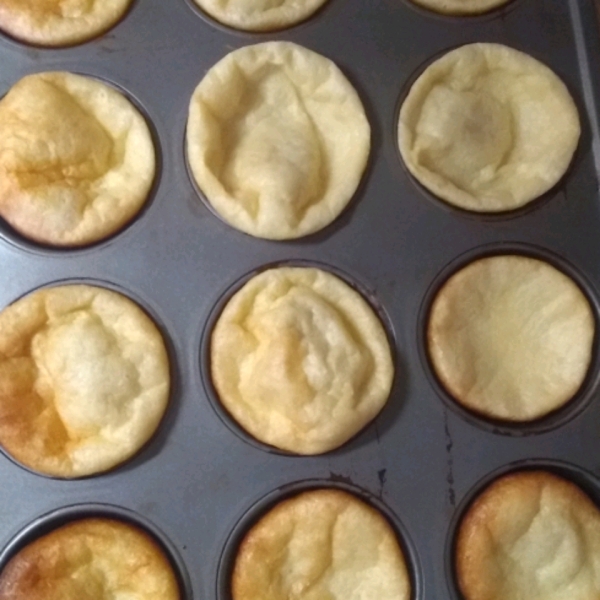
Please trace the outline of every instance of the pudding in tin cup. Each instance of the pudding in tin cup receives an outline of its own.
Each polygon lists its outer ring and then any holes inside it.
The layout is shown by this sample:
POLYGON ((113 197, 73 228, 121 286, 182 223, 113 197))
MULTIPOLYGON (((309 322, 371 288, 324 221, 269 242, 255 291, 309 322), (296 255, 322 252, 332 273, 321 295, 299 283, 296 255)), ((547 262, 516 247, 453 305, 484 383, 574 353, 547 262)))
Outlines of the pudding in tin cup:
POLYGON ((37 472, 58 478, 73 478, 94 475, 113 468, 135 455, 153 435, 160 423, 168 404, 170 385, 169 359, 162 335, 155 324, 137 304, 122 294, 97 286, 74 284, 39 289, 21 298, 0 312, 0 446, 17 462, 37 472))
POLYGON ((29 543, 12 556, 0 573, 0 597, 15 600, 112 600, 120 597, 135 598, 139 600, 182 600, 176 576, 168 558, 158 543, 142 529, 127 522, 103 517, 94 517, 75 520, 59 527, 29 543))

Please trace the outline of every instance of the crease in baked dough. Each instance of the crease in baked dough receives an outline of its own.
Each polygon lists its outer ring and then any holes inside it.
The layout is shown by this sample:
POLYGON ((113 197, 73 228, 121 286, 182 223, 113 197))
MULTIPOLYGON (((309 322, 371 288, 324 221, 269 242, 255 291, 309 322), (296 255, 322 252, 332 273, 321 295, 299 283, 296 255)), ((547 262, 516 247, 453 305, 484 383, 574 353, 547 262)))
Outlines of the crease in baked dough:
MULTIPOLYGON (((330 575, 333 559, 334 535, 334 526, 340 516, 336 515, 333 522, 327 522, 321 530, 319 537, 319 555, 322 559, 311 563, 312 570, 300 579, 294 569, 298 569, 297 555, 302 551, 298 548, 293 551, 291 547, 296 539, 293 534, 287 546, 288 553, 286 557, 288 562, 281 567, 282 574, 287 571, 288 577, 283 576, 284 582, 283 589, 291 598, 298 599, 306 598, 310 591, 321 587, 317 592, 322 592, 330 575)), ((295 526, 294 533, 299 529, 295 526)))
MULTIPOLYGON (((8 161, 2 156, 2 164, 7 165, 6 173, 15 173, 22 187, 26 188, 55 183, 65 180, 72 185, 87 186, 88 182, 104 175, 110 168, 108 157, 112 151, 112 141, 106 131, 95 117, 80 103, 58 86, 49 81, 40 81, 38 85, 46 89, 38 92, 37 100, 40 104, 36 109, 36 118, 43 118, 45 127, 50 127, 57 107, 61 110, 60 118, 52 128, 52 136, 45 139, 36 139, 32 145, 29 136, 30 125, 19 116, 15 120, 18 124, 12 138, 8 134, 4 136, 4 144, 9 143, 8 147, 0 148, 0 152, 9 156, 8 161), (54 152, 57 134, 71 146, 70 150, 75 156, 66 162, 54 152), (85 126, 84 136, 73 138, 70 134, 69 128, 85 126), (85 149, 94 145, 95 153, 90 153, 85 149), (54 97, 45 104, 51 90, 54 97), (16 149, 11 143, 11 139, 16 139, 17 143, 16 149), (32 151, 45 157, 32 156, 32 151), (53 109, 53 113, 43 112, 50 109, 51 104, 53 109), (41 181, 34 178, 37 174, 41 181), (74 141, 78 146, 72 147, 74 141), (33 180, 28 181, 27 175, 33 180), (14 157, 11 162, 10 155, 14 157)), ((10 133, 10 127, 4 127, 10 133)))
MULTIPOLYGON (((546 588, 548 592, 567 588, 585 567, 583 547, 585 540, 581 533, 581 529, 577 521, 572 519, 571 515, 557 514, 548 517, 553 511, 547 504, 545 489, 543 485, 538 492, 537 509, 526 530, 521 533, 506 552, 511 561, 511 566, 507 571, 517 569, 521 570, 524 558, 527 557, 528 563, 532 557, 531 538, 535 536, 534 530, 545 530, 545 544, 536 548, 538 555, 537 564, 527 566, 532 569, 528 577, 534 577, 538 586, 546 588), (568 522, 567 527, 556 527, 563 522, 568 522), (552 577, 558 569, 560 576, 552 577), (569 573, 565 573, 565 569, 570 564, 569 573), (540 550, 544 550, 544 555, 539 555, 540 550), (555 528, 554 532, 549 531, 551 527, 555 528), (555 542, 550 546, 550 541, 555 542)), ((524 573, 522 576, 526 582, 528 578, 524 573)))
POLYGON ((488 187, 493 188, 495 181, 509 160, 514 148, 514 124, 510 108, 502 101, 471 86, 458 90, 439 84, 432 88, 431 92, 421 107, 417 128, 418 137, 412 149, 420 164, 434 176, 439 172, 456 187, 470 194, 485 193, 488 187), (435 130, 431 133, 421 128, 421 124, 432 120, 426 116, 433 112, 447 116, 448 123, 441 130, 451 130, 455 133, 446 140, 437 139, 435 130), (465 112, 459 118, 456 113, 460 111, 449 109, 452 104, 465 112), (456 162, 460 162, 465 171, 461 173, 456 162), (460 160, 452 155, 460 150, 460 160), (456 146, 453 138, 459 138, 456 146))
MULTIPOLYGON (((117 600, 118 596, 113 593, 109 586, 106 571, 102 564, 102 559, 95 557, 90 543, 83 539, 79 546, 79 565, 69 573, 69 579, 71 584, 76 587, 79 594, 86 599, 101 598, 104 600, 117 600)), ((65 559, 65 571, 69 568, 65 559)))
MULTIPOLYGON (((299 428, 308 431, 317 426, 311 413, 312 405, 328 397, 339 383, 335 373, 346 372, 355 394, 350 399, 350 407, 360 400, 360 395, 370 374, 369 370, 370 358, 351 335, 352 328, 346 329, 338 311, 309 290, 295 289, 289 291, 263 315, 257 315, 256 323, 249 324, 259 342, 255 361, 245 381, 243 370, 240 385, 240 393, 242 397, 254 394, 253 386, 260 385, 263 399, 270 397, 262 383, 267 386, 278 379, 279 374, 294 384, 283 396, 278 385, 274 386, 271 407, 277 412, 281 412, 289 401, 297 406, 305 419, 294 424, 299 428), (321 329, 317 321, 322 322, 326 313, 334 319, 336 332, 321 329), (345 351, 344 356, 336 356, 334 352, 339 339, 344 337, 345 351), (277 378, 269 376, 269 372, 277 374, 277 378), (325 314, 315 315, 315 310, 325 314), (282 317, 274 318, 278 313, 282 317)), ((330 405, 318 405, 317 409, 328 409, 330 417, 335 416, 335 401, 330 405)))
MULTIPOLYGON (((103 382, 97 381, 97 385, 92 385, 94 392, 90 389, 85 390, 79 386, 77 379, 73 384, 69 381, 74 374, 67 375, 68 364, 73 357, 66 358, 62 364, 45 365, 45 370, 51 378, 51 386, 56 392, 55 398, 59 400, 57 409, 67 428, 71 429, 70 419, 65 417, 71 413, 70 404, 80 405, 83 398, 76 399, 82 393, 96 404, 98 409, 94 417, 94 424, 76 425, 77 437, 88 436, 93 433, 100 434, 105 427, 117 427, 128 420, 132 408, 125 400, 140 394, 139 374, 135 366, 124 356, 114 335, 97 315, 88 315, 81 311, 68 322, 54 323, 50 335, 62 337, 58 332, 64 328, 66 336, 70 337, 71 331, 80 324, 86 335, 94 333, 94 341, 102 345, 101 347, 87 350, 90 354, 88 358, 98 354, 95 358, 103 360, 107 363, 103 369, 104 373, 111 372, 110 384, 107 388, 103 382), (65 401, 60 402, 61 396, 65 401)), ((91 408, 93 404, 87 403, 86 412, 91 408)), ((48 332, 41 332, 37 335, 47 336, 48 332)), ((41 352, 42 356, 48 356, 48 352, 41 352)), ((58 352, 56 346, 53 352, 58 352)), ((86 379, 91 375, 86 373, 86 379)))
POLYGON ((245 93, 239 101, 244 110, 238 114, 235 124, 228 123, 222 130, 224 151, 224 169, 215 175, 223 181, 224 189, 239 201, 255 223, 264 220, 264 212, 270 218, 281 219, 291 228, 296 227, 303 219, 309 207, 320 199, 327 184, 322 167, 322 148, 312 118, 290 77, 272 65, 265 65, 261 70, 261 78, 252 85, 246 84, 245 93))
MULTIPOLYGON (((43 144, 48 159, 33 163, 29 160, 29 168, 25 164, 29 158, 22 156, 20 161, 15 155, 14 168, 8 168, 5 173, 9 177, 13 173, 22 189, 65 184, 71 191, 76 189, 82 194, 81 202, 74 205, 80 215, 87 211, 94 210, 93 202, 96 198, 103 179, 111 170, 118 169, 124 164, 126 138, 130 134, 131 127, 124 127, 120 134, 112 136, 86 105, 54 82, 47 80, 42 85, 52 89, 55 95, 54 107, 61 106, 61 116, 58 135, 53 131, 53 137, 45 140, 35 139, 35 146, 38 150, 43 144), (81 148, 73 147, 73 153, 80 156, 66 162, 54 151, 57 137, 68 137, 78 144, 82 144, 81 148), (87 126, 83 135, 76 139, 71 136, 69 129, 75 121, 80 128, 85 122, 87 126), (87 152, 87 147, 93 147, 94 152, 87 152)), ((28 131, 29 125, 20 118, 22 130, 28 131)), ((48 110, 48 116, 55 117, 57 112, 48 110)), ((0 162, 4 162, 2 154, 2 145, 0 142, 0 162)), ((23 143, 30 145, 30 141, 23 135, 23 143)), ((14 148, 9 147, 6 152, 15 152, 14 148)))

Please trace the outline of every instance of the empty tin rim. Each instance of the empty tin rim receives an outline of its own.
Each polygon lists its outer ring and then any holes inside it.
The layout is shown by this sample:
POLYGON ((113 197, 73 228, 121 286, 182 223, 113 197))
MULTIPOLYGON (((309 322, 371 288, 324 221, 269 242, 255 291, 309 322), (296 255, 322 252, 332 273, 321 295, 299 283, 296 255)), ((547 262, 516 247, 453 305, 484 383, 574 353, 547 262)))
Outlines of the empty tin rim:
POLYGON ((564 479, 576 485, 587 494, 600 510, 600 482, 595 475, 583 468, 561 460, 538 458, 533 458, 516 461, 503 466, 486 475, 475 483, 458 505, 453 516, 446 536, 444 565, 450 600, 465 600, 459 589, 455 567, 455 560, 456 540, 459 528, 465 515, 473 503, 486 488, 496 480, 508 474, 530 471, 547 471, 564 479))
POLYGON ((430 383, 447 407, 470 423, 493 433, 517 437, 539 434, 561 427, 582 413, 587 407, 598 388, 600 381, 600 371, 598 362, 600 337, 600 310, 597 293, 587 278, 573 267, 570 263, 544 248, 516 242, 502 242, 478 247, 464 253, 446 265, 436 277, 426 292, 419 311, 417 341, 418 351, 425 374, 430 383), (557 409, 535 420, 524 422, 515 422, 488 417, 466 408, 455 399, 438 378, 429 355, 427 333, 432 305, 439 292, 448 279, 473 262, 483 258, 505 255, 516 255, 539 260, 547 263, 571 279, 580 289, 588 301, 593 314, 595 327, 590 365, 581 386, 569 400, 557 409))
POLYGON ((135 526, 150 536, 159 546, 168 560, 176 577, 180 593, 181 600, 193 600, 193 596, 191 582, 184 562, 176 547, 162 530, 147 518, 130 509, 110 504, 98 503, 81 503, 58 508, 37 517, 13 536, 0 553, 0 571, 4 569, 10 560, 23 548, 37 539, 68 523, 87 518, 107 518, 117 520, 135 526))
POLYGON ((258 449, 280 455, 302 458, 307 456, 286 451, 258 440, 237 423, 221 402, 212 380, 211 369, 211 339, 214 328, 224 309, 232 297, 236 293, 250 280, 261 273, 271 269, 286 267, 316 268, 336 276, 358 293, 369 306, 383 327, 391 353, 394 372, 390 393, 380 412, 358 432, 340 446, 325 453, 329 454, 337 451, 361 435, 374 423, 394 394, 399 376, 398 371, 397 348, 395 335, 391 320, 373 292, 364 287, 342 270, 332 266, 314 261, 298 259, 289 259, 262 265, 240 277, 223 292, 211 310, 201 335, 199 361, 201 378, 205 393, 216 415, 227 428, 245 442, 258 449))
POLYGON ((1 444, 0 453, 17 466, 34 475, 48 479, 62 481, 76 481, 100 477, 126 467, 131 467, 132 463, 145 459, 144 455, 149 448, 156 443, 158 438, 164 437, 172 427, 177 406, 175 400, 179 393, 180 386, 178 366, 174 340, 164 322, 156 313, 155 309, 149 307, 147 302, 143 300, 136 294, 114 283, 99 279, 79 277, 54 280, 36 287, 20 295, 5 306, 0 307, 0 312, 9 306, 35 292, 39 290, 70 285, 85 285, 97 287, 118 293, 134 303, 153 323, 161 335, 166 351, 169 363, 170 387, 165 411, 156 429, 150 437, 132 456, 108 469, 97 473, 75 477, 61 477, 40 472, 20 462, 7 451, 1 444))
POLYGON ((231 587, 231 578, 239 545, 249 530, 269 511, 282 501, 307 491, 326 489, 340 490, 351 494, 372 508, 376 509, 386 520, 394 532, 403 554, 410 581, 411 589, 410 600, 420 600, 423 596, 423 584, 421 566, 413 543, 401 519, 378 497, 365 489, 353 484, 325 479, 314 478, 285 484, 263 496, 250 507, 237 521, 226 540, 218 563, 216 583, 216 600, 232 600, 231 587))
MULTIPOLYGON (((100 239, 79 245, 54 245, 36 241, 19 232, 0 216, 0 239, 21 250, 35 254, 60 256, 65 255, 82 255, 90 253, 115 243, 115 241, 135 226, 150 209, 154 202, 161 182, 163 169, 163 152, 157 128, 147 109, 137 97, 121 85, 114 82, 103 76, 95 75, 76 70, 69 70, 67 66, 63 69, 50 69, 42 71, 34 71, 25 75, 56 71, 63 71, 98 81, 112 88, 129 101, 142 117, 149 131, 154 151, 155 163, 155 170, 153 180, 143 203, 135 214, 116 231, 100 239)), ((0 97, 0 101, 8 92, 20 79, 12 83, 0 97)))

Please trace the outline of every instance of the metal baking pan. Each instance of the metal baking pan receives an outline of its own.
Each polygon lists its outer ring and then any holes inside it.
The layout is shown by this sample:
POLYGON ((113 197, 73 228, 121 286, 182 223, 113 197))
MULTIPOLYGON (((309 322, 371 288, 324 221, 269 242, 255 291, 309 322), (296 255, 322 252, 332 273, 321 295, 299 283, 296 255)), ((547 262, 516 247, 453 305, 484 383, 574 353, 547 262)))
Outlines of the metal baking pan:
POLYGON ((428 303, 445 276, 462 263, 479 255, 510 251, 545 258, 574 277, 591 299, 598 320, 600 291, 600 138, 598 104, 600 88, 600 39, 592 0, 515 0, 502 9, 472 19, 437 16, 401 0, 332 0, 305 24, 274 34, 243 34, 216 24, 185 0, 136 0, 125 18, 110 32, 84 45, 53 50, 31 47, 0 36, 0 95, 25 74, 45 70, 67 70, 99 77, 123 89, 142 109, 154 129, 160 156, 160 172, 147 209, 126 229, 105 242, 79 250, 55 250, 29 243, 0 223, 0 307, 32 290, 59 281, 89 280, 124 292, 140 302, 162 327, 172 352, 174 385, 170 408, 156 436, 132 461, 104 475, 70 482, 36 475, 0 454, 1 564, 24 542, 68 519, 87 514, 107 514, 139 522, 162 540, 180 573, 185 600, 228 600, 228 575, 237 540, 252 519, 278 498, 317 484, 354 490, 383 510, 397 529, 411 564, 415 600, 458 599, 451 568, 453 533, 458 517, 476 489, 498 473, 515 467, 543 465, 576 480, 600 502, 600 404, 598 351, 581 394, 566 408, 546 421, 522 428, 493 425, 459 411, 435 381, 422 343, 428 303), (372 154, 363 185, 344 214, 324 231, 292 243, 254 239, 227 226, 205 206, 191 182, 185 165, 184 136, 189 98, 205 72, 229 51, 248 44, 279 39, 297 42, 336 61, 358 90, 373 128, 372 154), (385 313, 396 348, 397 377, 389 402, 377 419, 344 447, 320 457, 296 457, 274 452, 244 438, 215 407, 205 369, 206 332, 216 309, 235 283, 266 264, 297 261, 329 266, 362 289, 385 313), (529 53, 551 67, 566 83, 580 108, 583 135, 571 169, 558 186, 526 210, 489 218, 452 209, 432 198, 413 182, 402 164, 395 144, 398 104, 415 76, 431 58, 452 47, 475 41, 501 42, 529 53))

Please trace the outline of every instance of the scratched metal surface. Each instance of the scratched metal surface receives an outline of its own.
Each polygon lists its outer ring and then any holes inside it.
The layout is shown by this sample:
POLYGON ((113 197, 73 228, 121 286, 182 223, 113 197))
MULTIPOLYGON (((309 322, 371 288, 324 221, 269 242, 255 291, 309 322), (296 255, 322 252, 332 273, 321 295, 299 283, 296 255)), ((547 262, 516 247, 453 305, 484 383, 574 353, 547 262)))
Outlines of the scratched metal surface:
MULTIPOLYGON (((145 111, 155 130, 161 153, 160 179, 149 207, 135 223, 108 242, 81 251, 54 251, 26 244, 2 225, 0 236, 0 306, 4 306, 30 290, 56 281, 90 279, 123 290, 141 303, 164 327, 173 353, 175 385, 170 409, 156 437, 133 461, 106 475, 75 481, 53 480, 28 472, 0 454, 0 546, 6 546, 16 534, 42 514, 76 504, 96 503, 75 513, 101 513, 103 502, 116 505, 163 533, 187 572, 184 583, 187 600, 227 600, 227 566, 231 556, 230 542, 244 527, 239 521, 253 505, 253 515, 280 494, 316 479, 360 489, 386 510, 403 535, 411 558, 417 599, 438 600, 456 597, 448 568, 452 525, 473 487, 491 473, 519 461, 534 465, 537 458, 574 477, 596 496, 600 423, 597 354, 584 395, 558 417, 533 429, 507 431, 469 419, 439 394, 422 356, 423 302, 445 268, 465 253, 473 257, 490 244, 546 256, 575 275, 595 301, 600 293, 600 207, 598 195, 599 134, 596 108, 600 50, 592 0, 516 0, 503 10, 477 19, 439 18, 399 0, 333 0, 308 23, 275 35, 246 35, 213 25, 183 0, 137 0, 126 18, 108 34, 86 45, 60 50, 35 49, 0 36, 0 95, 24 74, 42 70, 65 69, 101 77, 125 89, 145 111), (201 345, 204 328, 220 296, 241 277, 264 264, 292 259, 316 261, 341 271, 371 293, 389 317, 397 350, 397 378, 388 404, 377 420, 345 447, 324 456, 305 458, 283 456, 248 443, 223 423, 210 401, 201 374, 201 345), (202 204, 187 176, 182 149, 189 96, 207 69, 233 48, 269 39, 293 40, 334 59, 356 86, 367 109, 373 130, 373 152, 364 184, 344 215, 320 234, 284 244, 254 239, 227 227, 202 204), (572 168, 561 184, 531 209, 509 217, 479 218, 452 211, 429 197, 410 180, 399 159, 394 139, 397 104, 408 82, 429 58, 450 47, 473 41, 502 42, 532 54, 552 67, 566 81, 580 108, 584 133, 572 168)), ((72 513, 59 512, 48 527, 72 513)))

